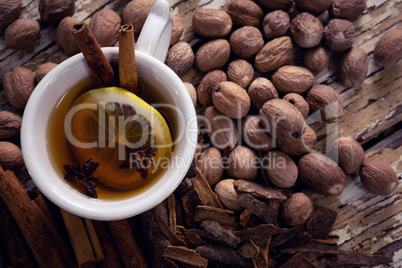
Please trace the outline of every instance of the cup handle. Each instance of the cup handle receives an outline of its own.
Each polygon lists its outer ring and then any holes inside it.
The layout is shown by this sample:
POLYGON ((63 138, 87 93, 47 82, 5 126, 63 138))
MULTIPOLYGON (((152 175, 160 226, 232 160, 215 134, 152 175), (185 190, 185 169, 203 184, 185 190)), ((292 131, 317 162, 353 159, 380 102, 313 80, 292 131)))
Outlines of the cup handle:
POLYGON ((138 39, 136 45, 136 50, 145 53, 154 57, 163 63, 165 61, 169 46, 173 24, 173 21, 170 15, 170 8, 169 3, 165 0, 157 0, 153 6, 145 22, 138 39))

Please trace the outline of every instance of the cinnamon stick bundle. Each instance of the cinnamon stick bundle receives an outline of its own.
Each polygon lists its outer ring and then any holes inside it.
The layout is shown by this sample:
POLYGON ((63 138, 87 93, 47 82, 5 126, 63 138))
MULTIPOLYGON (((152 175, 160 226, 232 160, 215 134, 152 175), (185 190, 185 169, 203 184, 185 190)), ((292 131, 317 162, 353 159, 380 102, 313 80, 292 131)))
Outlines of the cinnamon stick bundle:
POLYGON ((138 82, 137 69, 135 53, 134 29, 132 24, 126 24, 122 25, 119 31, 119 83, 121 87, 137 95, 137 96, 141 96, 142 92, 138 82))
POLYGON ((79 23, 75 24, 71 30, 78 46, 83 54, 86 61, 93 74, 99 83, 101 87, 116 86, 116 81, 114 72, 110 64, 103 53, 100 46, 96 40, 92 32, 86 23, 79 23))

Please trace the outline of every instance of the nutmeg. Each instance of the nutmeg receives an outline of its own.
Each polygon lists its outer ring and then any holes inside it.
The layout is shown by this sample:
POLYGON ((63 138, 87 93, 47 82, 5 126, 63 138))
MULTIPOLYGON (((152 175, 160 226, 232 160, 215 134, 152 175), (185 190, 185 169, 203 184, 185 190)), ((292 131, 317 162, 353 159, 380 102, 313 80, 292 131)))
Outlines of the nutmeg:
POLYGON ((212 186, 219 182, 222 176, 224 170, 222 162, 222 157, 221 153, 218 148, 213 147, 211 147, 202 152, 198 159, 197 164, 201 172, 205 177, 209 184, 212 186))
POLYGON ((261 160, 261 166, 269 181, 278 187, 284 188, 288 188, 292 187, 296 183, 298 174, 298 170, 296 165, 294 161, 286 154, 280 151, 271 151, 265 154, 261 160))
POLYGON ((352 47, 354 40, 355 33, 355 29, 353 25, 350 21, 341 19, 331 19, 324 29, 324 40, 329 49, 337 52, 341 52, 347 49, 352 47))
POLYGON ((294 0, 257 0, 257 3, 262 7, 265 9, 277 10, 278 9, 283 10, 285 11, 289 9, 293 6, 294 0))
POLYGON ((223 10, 212 9, 208 9, 204 8, 205 9, 197 9, 194 13, 192 19, 192 27, 195 32, 200 35, 209 38, 218 38, 223 37, 229 34, 232 28, 233 23, 231 18, 227 12, 223 10))
POLYGON ((3 110, 1 111, 0 112, 0 139, 6 139, 11 138, 19 134, 20 132, 22 118, 21 114, 13 111, 3 110))
POLYGON ((237 84, 233 82, 229 81, 225 81, 217 84, 213 90, 212 95, 213 104, 217 110, 230 117, 234 119, 239 119, 245 116, 249 112, 250 108, 251 102, 246 90, 237 84))
POLYGON ((336 18, 346 19, 352 21, 356 19, 364 12, 366 8, 366 4, 367 0, 333 0, 332 6, 330 10, 330 13, 336 18))
POLYGON ((27 102, 31 94, 35 87, 35 74, 30 70, 24 67, 16 67, 10 71, 5 74, 3 80, 3 84, 4 94, 6 98, 10 103, 14 107, 18 109, 24 109, 27 102))
POLYGON ((137 34, 141 31, 147 17, 152 7, 156 1, 157 0, 137 0, 135 1, 130 1, 126 6, 123 11, 122 17, 123 19, 123 23, 126 24, 132 24, 134 28, 134 33, 137 34))
POLYGON ((290 139, 279 139, 278 141, 278 145, 281 150, 285 153, 291 155, 301 155, 310 152, 313 148, 314 150, 317 140, 317 136, 315 131, 310 127, 306 125, 303 131, 303 133, 302 137, 298 138, 290 139))
POLYGON ((272 82, 267 79, 263 77, 258 77, 253 81, 249 87, 248 92, 253 110, 258 111, 261 109, 265 102, 272 99, 277 99, 278 97, 278 93, 272 82))
POLYGON ((256 27, 248 26, 243 26, 232 33, 230 37, 230 43, 232 52, 241 58, 247 59, 251 58, 257 54, 261 49, 264 45, 264 41, 261 33, 256 27))
POLYGON ((288 13, 285 12, 281 10, 277 10, 270 12, 266 15, 265 16, 262 23, 262 28, 265 38, 270 39, 271 39, 283 36, 288 30, 290 26, 290 19, 288 13))
POLYGON ((0 141, 0 164, 4 170, 14 170, 22 166, 24 162, 23 159, 21 149, 13 143, 5 141, 0 141))
POLYGON ((313 86, 314 80, 314 75, 307 69, 303 67, 287 65, 279 68, 272 76, 271 80, 277 90, 287 93, 296 93, 301 94, 305 92, 313 86))
POLYGON ((231 177, 236 179, 255 180, 258 174, 258 167, 259 159, 255 152, 249 148, 245 146, 238 146, 230 152, 228 159, 228 167, 227 172, 231 177))
POLYGON ((46 76, 48 72, 49 72, 54 68, 58 65, 57 64, 52 62, 48 62, 48 63, 41 64, 37 69, 35 73, 35 79, 38 84, 41 80, 42 80, 44 76, 46 76))
POLYGON ((313 191, 325 195, 340 194, 346 185, 346 175, 342 170, 333 160, 329 158, 324 155, 316 153, 313 153, 304 155, 300 160, 298 164, 299 176, 303 183, 305 185, 313 191))
POLYGON ((24 18, 22 19, 18 19, 8 26, 4 34, 4 38, 7 46, 13 49, 20 50, 27 48, 34 44, 39 37, 40 33, 40 26, 38 22, 33 19, 24 18))
POLYGON ((191 99, 194 106, 196 106, 197 102, 197 95, 195 87, 190 83, 188 82, 183 82, 184 85, 187 90, 187 91, 189 94, 191 99))
POLYGON ((250 26, 259 27, 262 18, 264 14, 262 9, 254 2, 249 0, 233 0, 229 2, 226 8, 227 13, 229 14, 232 19, 233 23, 242 26, 250 26))
POLYGON ((228 79, 233 82, 234 82, 244 88, 248 87, 252 81, 254 76, 254 71, 253 67, 250 63, 245 60, 241 59, 240 59, 233 61, 228 65, 227 72, 228 79))
POLYGON ((118 40, 118 32, 121 26, 121 19, 119 15, 114 11, 109 9, 105 9, 99 11, 94 14, 88 26, 91 30, 95 37, 95 38, 101 47, 109 47, 114 45, 118 40))
POLYGON ((8 25, 14 21, 18 19, 22 12, 22 0, 0 0, 0 29, 8 25))
POLYGON ((276 69, 284 65, 290 61, 293 57, 293 45, 290 37, 286 36, 282 37, 276 38, 269 42, 265 44, 263 48, 259 51, 255 58, 255 62, 254 65, 256 69, 262 72, 268 72, 276 69))
POLYGON ((292 21, 290 27, 291 33, 294 40, 300 47, 305 48, 310 48, 318 45, 323 37, 324 28, 319 19, 307 12, 304 12, 297 15, 292 21))
POLYGON ((349 87, 356 88, 360 88, 367 76, 369 64, 367 53, 359 47, 353 47, 346 51, 342 56, 339 63, 338 68, 338 79, 344 86, 349 87))
POLYGON ((336 141, 338 152, 338 161, 340 166, 346 174, 355 174, 358 172, 364 161, 365 156, 364 151, 361 145, 357 141, 352 138, 348 137, 341 137, 336 141))
POLYGON ((169 67, 179 76, 181 76, 185 74, 192 68, 194 61, 194 54, 192 49, 190 45, 186 42, 178 42, 169 49, 167 55, 165 62, 165 64, 169 67))
POLYGON ((295 0, 296 4, 302 9, 312 13, 315 14, 320 14, 330 9, 332 5, 333 1, 334 0, 295 0))
POLYGON ((39 3, 39 7, 38 7, 41 19, 45 22, 55 24, 59 22, 64 18, 68 16, 72 16, 74 14, 75 10, 75 0, 40 0, 39 3))
POLYGON ((335 121, 342 115, 343 109, 343 103, 342 99, 338 93, 331 87, 324 85, 314 85, 308 92, 306 97, 306 101, 308 102, 311 111, 315 111, 319 110, 321 115, 321 119, 325 121, 335 121))
POLYGON ((308 196, 303 193, 295 193, 287 200, 286 200, 282 206, 282 210, 281 212, 283 220, 290 226, 294 226, 303 224, 309 219, 315 209, 311 200, 308 196))
POLYGON ((236 146, 238 139, 238 134, 236 125, 234 121, 230 118, 217 111, 213 106, 208 106, 204 111, 204 116, 206 121, 205 123, 207 126, 206 131, 213 145, 219 149, 225 152, 229 152, 236 146))
POLYGON ((208 104, 212 102, 212 91, 215 86, 219 83, 225 81, 227 81, 227 77, 226 73, 221 70, 212 70, 205 75, 198 86, 197 91, 197 96, 200 103, 204 105, 208 104))
POLYGON ((237 200, 239 199, 239 193, 236 189, 234 185, 235 180, 231 179, 224 179, 226 180, 222 180, 216 185, 214 190, 222 204, 228 209, 235 211, 239 211, 243 209, 240 205, 237 204, 237 200))
POLYGON ((391 29, 384 34, 379 40, 376 45, 374 49, 374 58, 377 64, 383 67, 387 68, 392 66, 396 64, 402 57, 402 30, 398 29, 391 29))
POLYGON ((316 74, 319 73, 323 71, 328 67, 330 59, 331 51, 326 48, 322 46, 318 46, 308 50, 305 54, 304 59, 304 63, 307 69, 308 68, 312 73, 316 74))
POLYGON ((360 174, 361 181, 364 187, 370 192, 374 194, 379 195, 385 196, 391 194, 396 188, 399 184, 398 176, 395 171, 390 165, 385 162, 381 160, 375 159, 371 159, 366 161, 365 161, 360 169, 360 174))
POLYGON ((79 48, 71 31, 71 28, 76 24, 80 22, 80 21, 72 17, 65 17, 59 24, 57 28, 56 35, 56 44, 59 50, 64 54, 68 56, 71 56, 76 54, 80 52, 80 48, 79 48))
POLYGON ((304 118, 307 118, 309 114, 309 105, 305 99, 300 95, 296 93, 288 93, 282 98, 292 104, 300 111, 304 118))
POLYGON ((183 23, 181 17, 179 16, 174 16, 172 17, 173 21, 173 24, 171 36, 170 42, 169 46, 172 46, 178 42, 179 42, 180 39, 184 31, 183 23))
POLYGON ((272 147, 272 140, 270 135, 266 129, 261 125, 261 121, 259 117, 254 115, 248 115, 242 120, 241 127, 241 134, 243 140, 251 149, 259 151, 269 151, 272 147))
POLYGON ((195 62, 196 66, 200 71, 205 72, 210 71, 214 69, 218 69, 222 67, 226 64, 229 59, 230 55, 230 45, 228 41, 224 39, 214 39, 207 42, 200 47, 196 53, 195 58, 195 62))

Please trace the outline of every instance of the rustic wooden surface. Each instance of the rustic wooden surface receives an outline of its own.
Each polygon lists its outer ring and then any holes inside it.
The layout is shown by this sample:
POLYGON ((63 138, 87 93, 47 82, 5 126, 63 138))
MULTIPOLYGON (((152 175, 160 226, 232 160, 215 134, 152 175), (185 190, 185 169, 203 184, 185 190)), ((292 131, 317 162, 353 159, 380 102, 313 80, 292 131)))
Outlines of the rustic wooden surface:
MULTIPOLYGON (((356 29, 356 37, 354 45, 362 48, 368 53, 370 64, 368 77, 361 88, 351 89, 344 88, 336 80, 336 68, 332 64, 328 70, 316 76, 316 83, 323 83, 334 87, 341 95, 344 100, 344 114, 340 120, 338 127, 340 136, 351 136, 363 144, 368 158, 375 157, 382 159, 391 164, 401 178, 402 172, 402 131, 401 127, 402 115, 402 62, 385 70, 374 64, 372 51, 376 43, 383 33, 392 28, 402 28, 402 0, 368 0, 368 9, 361 17, 353 22, 356 29)), ((339 244, 341 248, 374 253, 388 245, 395 247, 395 251, 393 267, 402 267, 402 242, 394 243, 402 238, 402 183, 392 195, 385 197, 375 196, 366 192, 357 178, 349 184, 340 196, 324 197, 320 195, 310 193, 315 204, 321 204, 339 212, 335 229, 331 234, 339 236, 339 244)), ((55 25, 47 25, 41 22, 41 38, 31 47, 22 51, 15 51, 6 47, 4 40, 4 33, 0 33, 0 51, 1 83, 4 73, 17 66, 23 66, 35 71, 40 64, 51 61, 59 63, 67 58, 58 51, 54 41, 56 30, 55 25)), ((171 14, 181 16, 186 30, 181 39, 195 45, 198 41, 190 27, 192 14, 196 8, 222 8, 228 0, 169 0, 171 7, 171 14)), ((91 16, 100 9, 112 9, 121 14, 129 0, 77 0, 74 17, 82 21, 89 21, 91 16)), ((38 0, 23 0, 24 9, 21 17, 27 17, 40 20, 38 10, 38 0)), ((200 81, 201 76, 197 71, 193 70, 182 79, 191 82, 195 85, 200 81)), ((10 109, 9 105, 0 88, 0 109, 10 109)), ((27 176, 27 172, 21 171, 24 185, 28 188, 34 187, 27 176)), ((315 124, 319 136, 325 135, 326 125, 315 124)), ((319 142, 325 146, 325 139, 319 142)))

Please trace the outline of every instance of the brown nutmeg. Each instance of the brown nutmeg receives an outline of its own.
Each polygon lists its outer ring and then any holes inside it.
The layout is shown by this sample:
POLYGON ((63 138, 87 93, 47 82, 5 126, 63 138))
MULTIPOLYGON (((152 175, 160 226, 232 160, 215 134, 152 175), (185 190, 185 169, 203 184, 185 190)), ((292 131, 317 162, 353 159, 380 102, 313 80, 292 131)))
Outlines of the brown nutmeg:
POLYGON ((247 59, 251 58, 257 54, 261 49, 264 45, 264 41, 261 32, 256 27, 248 26, 243 26, 232 33, 230 37, 230 43, 232 52, 241 58, 247 59))
POLYGON ((230 152, 228 159, 228 167, 227 171, 231 177, 236 179, 255 180, 258 174, 258 167, 259 159, 255 152, 249 148, 245 146, 238 146, 230 152))
POLYGON ((227 81, 227 77, 226 73, 221 70, 212 70, 205 75, 198 86, 197 91, 197 96, 200 103, 204 105, 208 104, 212 102, 212 92, 214 87, 219 83, 225 81, 227 81))
POLYGON ((374 58, 377 64, 383 67, 387 68, 392 66, 396 64, 402 57, 402 30, 398 29, 391 29, 384 34, 379 40, 376 45, 374 51, 374 58))
POLYGON ((182 20, 180 16, 174 16, 172 17, 173 21, 173 24, 171 37, 169 46, 172 46, 178 42, 179 42, 180 39, 184 31, 184 28, 182 20))
POLYGON ((22 19, 18 19, 8 26, 4 34, 4 38, 7 46, 13 49, 20 50, 27 48, 34 44, 39 37, 40 33, 40 26, 37 21, 33 19, 24 18, 22 19))
POLYGON ((319 110, 321 115, 321 119, 325 121, 335 121, 342 115, 343 109, 343 102, 338 92, 337 92, 331 87, 324 85, 316 85, 311 88, 307 94, 306 99, 310 107, 310 111, 315 111, 319 110))
POLYGON ((231 179, 224 179, 226 180, 221 180, 215 187, 215 191, 219 199, 224 206, 228 209, 235 211, 239 211, 243 209, 237 202, 240 196, 239 192, 236 189, 234 185, 235 180, 231 179))
POLYGON ((194 61, 194 54, 192 49, 190 45, 186 42, 178 42, 169 49, 167 55, 165 62, 165 64, 169 67, 179 76, 181 76, 185 74, 192 68, 194 61))
POLYGON ((338 149, 338 161, 340 166, 346 174, 356 174, 359 170, 363 163, 365 157, 364 150, 358 142, 352 138, 348 137, 341 137, 336 142, 338 149))
POLYGON ((365 161, 360 169, 360 173, 359 173, 363 186, 370 192, 374 194, 379 195, 385 196, 391 194, 396 188, 399 184, 398 176, 394 169, 388 164, 382 160, 374 159, 369 160, 365 161))
POLYGON ((0 29, 7 26, 8 25, 14 21, 18 19, 22 12, 22 0, 0 0, 0 29))
POLYGON ((353 25, 350 21, 341 19, 331 19, 324 29, 324 39, 327 46, 332 50, 337 52, 341 52, 347 49, 352 47, 354 40, 355 33, 355 29, 353 25))
POLYGON ((331 51, 326 48, 322 46, 318 46, 308 50, 305 54, 304 59, 304 63, 307 69, 308 68, 312 73, 316 74, 319 73, 323 71, 328 67, 330 59, 331 51))
POLYGON ((20 132, 21 125, 22 119, 22 115, 13 111, 3 110, 1 111, 0 112, 0 139, 6 139, 11 138, 19 134, 20 132))
POLYGON ((292 21, 290 27, 291 33, 294 40, 300 47, 305 48, 310 48, 318 45, 323 37, 324 28, 319 19, 307 12, 304 12, 297 15, 292 21))
POLYGON ((247 88, 253 80, 254 74, 254 68, 248 61, 241 59, 240 59, 230 62, 227 69, 227 75, 229 80, 236 83, 242 87, 247 88))
POLYGON ((292 7, 294 2, 294 0, 257 0, 257 3, 262 7, 265 9, 277 10, 278 9, 286 11, 292 7))
POLYGON ((254 65, 256 69, 262 72, 268 72, 276 69, 284 65, 288 62, 293 58, 293 45, 290 37, 286 36, 282 37, 276 38, 264 45, 264 47, 260 50, 256 56, 254 65))
POLYGON ((192 19, 192 27, 195 32, 200 35, 209 38, 216 38, 223 37, 229 34, 232 28, 233 23, 231 18, 227 12, 223 10, 211 9, 197 9, 194 13, 192 19))
POLYGON ((228 41, 224 39, 214 39, 207 42, 200 47, 196 53, 195 58, 195 62, 196 66, 200 71, 205 72, 210 71, 214 69, 218 69, 222 67, 226 64, 229 59, 230 55, 230 45, 228 41))
POLYGON ((76 24, 80 22, 80 21, 72 17, 65 17, 59 24, 57 28, 56 35, 56 44, 59 50, 64 54, 68 56, 71 56, 76 54, 80 52, 80 48, 79 48, 71 31, 71 28, 76 24))
POLYGON ((288 225, 293 226, 304 224, 308 220, 312 214, 314 210, 313 204, 311 200, 308 196, 303 193, 295 193, 287 200, 286 200, 282 206, 282 218, 288 225))
POLYGON ((27 102, 31 94, 35 87, 35 74, 30 70, 24 67, 16 67, 4 75, 3 84, 4 94, 6 98, 12 106, 18 109, 24 109, 27 102))
POLYGON ((366 8, 366 4, 367 0, 333 0, 333 3, 331 8, 330 11, 333 16, 337 18, 346 19, 352 21, 356 19, 364 12, 366 8))
POLYGON ((95 38, 101 47, 109 47, 114 45, 118 40, 118 32, 121 26, 122 21, 119 15, 114 11, 109 9, 105 9, 99 11, 94 14, 88 26, 91 30, 95 37, 95 38))
POLYGON ((281 67, 273 74, 271 80, 277 90, 287 93, 296 93, 301 94, 305 92, 313 86, 314 80, 314 75, 307 69, 303 67, 289 65, 281 67))
POLYGON ((147 17, 152 7, 156 1, 157 0, 137 0, 135 1, 130 1, 124 9, 122 16, 124 25, 125 24, 132 24, 134 27, 134 33, 138 34, 141 31, 147 17))
POLYGON ((303 183, 304 184, 313 191, 325 195, 340 194, 346 185, 346 176, 342 169, 332 160, 324 155, 316 153, 312 153, 304 155, 300 160, 298 164, 299 176, 303 183))
POLYGON ((261 125, 261 119, 257 116, 251 115, 247 115, 242 121, 241 127, 242 133, 241 131, 243 141, 252 149, 259 151, 269 151, 272 147, 272 140, 270 135, 266 129, 261 125))
POLYGON ((288 93, 282 98, 285 100, 294 105, 302 114, 304 118, 307 118, 309 114, 309 105, 305 99, 300 95, 296 93, 288 93))
POLYGON ((21 149, 13 143, 5 141, 0 141, 0 167, 1 165, 4 170, 14 170, 22 166, 24 162, 23 159, 21 149))
POLYGON ((334 0, 295 0, 296 4, 302 9, 312 13, 315 14, 320 14, 330 9, 332 5, 333 1, 334 0))
POLYGON ((253 81, 249 87, 248 92, 249 96, 250 96, 252 108, 256 111, 259 111, 265 103, 266 102, 272 99, 278 99, 278 93, 272 82, 267 79, 263 77, 258 77, 253 81))
POLYGON ((237 84, 233 82, 229 81, 225 81, 217 84, 213 90, 212 95, 213 103, 216 109, 226 115, 234 119, 238 119, 242 118, 247 115, 250 109, 251 102, 246 90, 237 84))
POLYGON ((49 62, 47 63, 41 64, 37 69, 35 73, 35 79, 38 84, 43 78, 45 76, 54 68, 58 65, 55 63, 49 62))
POLYGON ((300 138, 296 138, 288 140, 281 140, 283 139, 278 140, 278 145, 281 150, 285 153, 291 155, 302 155, 309 152, 314 149, 317 142, 317 137, 316 133, 311 127, 307 126, 305 126, 302 137, 300 138))
POLYGON ((367 76, 369 64, 369 62, 367 54, 364 50, 359 47, 353 47, 346 51, 342 56, 339 63, 338 68, 339 69, 338 74, 338 79, 344 86, 349 87, 356 88, 360 88, 364 82, 367 76))
POLYGON ((261 165, 269 181, 278 187, 284 188, 288 188, 292 187, 296 183, 298 174, 298 170, 296 165, 294 161, 286 154, 280 151, 271 151, 265 154, 261 160, 261 165))
POLYGON ((74 14, 75 10, 75 0, 40 0, 39 3, 39 7, 38 7, 41 19, 45 22, 55 24, 59 22, 64 18, 68 16, 72 16, 74 14))
POLYGON ((290 19, 289 14, 281 10, 274 10, 276 11, 269 12, 264 18, 262 24, 262 28, 265 38, 270 39, 271 39, 283 36, 288 30, 290 26, 290 19))
POLYGON ((261 20, 264 15, 263 11, 255 2, 248 0, 233 0, 229 2, 226 8, 227 13, 229 14, 232 19, 233 23, 242 26, 250 26, 259 27, 261 20))
POLYGON ((222 162, 222 157, 221 153, 218 148, 212 147, 211 147, 202 152, 198 159, 197 164, 201 172, 205 177, 209 184, 212 186, 219 182, 222 176, 224 170, 222 162))
POLYGON ((194 106, 196 106, 197 102, 197 93, 195 88, 191 83, 187 82, 183 82, 184 85, 187 90, 187 91, 189 94, 191 99, 194 106))

